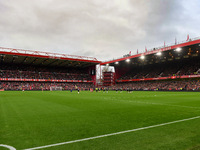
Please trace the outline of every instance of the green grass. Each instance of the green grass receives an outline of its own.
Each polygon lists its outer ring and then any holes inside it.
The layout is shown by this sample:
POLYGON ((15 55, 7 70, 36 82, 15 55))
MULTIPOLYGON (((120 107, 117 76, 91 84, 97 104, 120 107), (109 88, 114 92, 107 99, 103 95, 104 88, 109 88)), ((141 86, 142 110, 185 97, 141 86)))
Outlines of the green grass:
MULTIPOLYGON (((84 92, 77 94, 77 92, 62 91, 46 92, 35 91, 29 92, 11 91, 0 92, 0 144, 4 144, 13 146, 18 150, 69 141, 90 137, 106 134, 149 126, 193 117, 200 116, 200 93, 190 92, 137 92, 129 93, 125 92, 121 93, 111 92, 108 93, 84 92)), ((117 150, 196 150, 200 149, 200 119, 186 121, 154 128, 102 138, 86 141, 48 148, 44 148, 44 150, 117 150)), ((6 149, 0 147, 0 150, 6 149)))

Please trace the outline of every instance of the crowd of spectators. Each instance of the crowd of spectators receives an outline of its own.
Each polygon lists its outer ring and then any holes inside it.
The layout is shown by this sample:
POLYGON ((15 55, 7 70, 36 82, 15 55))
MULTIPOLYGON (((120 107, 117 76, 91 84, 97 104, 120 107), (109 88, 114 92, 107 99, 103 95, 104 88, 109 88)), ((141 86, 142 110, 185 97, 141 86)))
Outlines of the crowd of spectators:
MULTIPOLYGON (((192 80, 188 79, 186 80, 182 80, 154 81, 148 81, 130 82, 118 83, 113 86, 109 87, 110 90, 148 90, 153 91, 157 90, 170 91, 195 91, 200 90, 200 81, 198 80, 192 80)), ((52 86, 53 87, 62 87, 62 90, 76 90, 77 88, 81 90, 87 90, 94 89, 95 87, 93 83, 62 83, 42 82, 12 82, 2 81, 4 82, 0 82, 0 89, 9 90, 50 90, 52 86)))
POLYGON ((78 89, 83 90, 89 90, 90 88, 94 88, 94 87, 93 83, 58 83, 42 82, 0 82, 0 89, 9 90, 50 90, 52 86, 53 87, 62 87, 62 90, 74 90, 78 89))
POLYGON ((157 64, 140 66, 133 68, 132 68, 125 74, 120 77, 119 80, 133 79, 150 78, 166 77, 170 76, 174 76, 191 75, 195 75, 200 74, 200 60, 196 59, 194 60, 183 61, 179 62, 180 61, 175 62, 171 62, 163 64, 157 64))
MULTIPOLYGON (((76 67, 70 68, 49 67, 33 66, 22 65, 12 64, 2 64, 1 62, 0 67, 0 78, 4 78, 25 79, 36 79, 57 80, 71 80, 92 81, 92 79, 90 75, 88 70, 83 68, 74 68, 76 67)), ((94 87, 93 82, 73 83, 67 83, 41 82, 24 82, 4 81, 0 82, 0 89, 9 90, 50 90, 52 86, 53 87, 62 87, 62 90, 72 90, 78 88, 84 90, 89 90, 89 89, 94 87)))
POLYGON ((126 89, 133 90, 168 90, 188 90, 186 91, 200 90, 200 81, 198 80, 190 80, 186 79, 188 80, 179 80, 161 81, 149 81, 131 82, 127 83, 127 82, 122 83, 118 83, 114 86, 112 87, 114 90, 119 89, 128 90, 126 89))
MULTIPOLYGON (((43 79, 52 80, 50 79, 59 80, 83 80, 92 81, 90 74, 89 76, 89 71, 83 68, 58 68, 60 67, 55 68, 31 66, 4 64, 0 64, 0 78, 36 79, 43 79)), ((132 79, 151 78, 172 76, 191 75, 196 74, 200 74, 200 60, 189 60, 185 62, 173 62, 167 63, 163 65, 161 64, 147 65, 134 68, 130 71, 118 79, 132 79)), ((151 81, 129 82, 120 83, 118 82, 113 86, 109 88, 115 90, 117 89, 130 90, 190 90, 188 91, 195 90, 200 90, 200 81, 197 79, 186 79, 184 80, 178 79, 174 80, 160 81, 151 81)), ((49 90, 53 87, 62 87, 62 90, 74 90, 78 88, 82 90, 88 90, 95 87, 93 82, 85 83, 73 83, 37 82, 28 82, 0 81, 0 89, 9 90, 49 90)))
POLYGON ((49 79, 62 80, 84 80, 91 81, 92 79, 87 70, 80 68, 54 68, 30 66, 11 65, 1 64, 0 67, 0 78, 10 78, 29 79, 46 79, 51 80, 49 79))

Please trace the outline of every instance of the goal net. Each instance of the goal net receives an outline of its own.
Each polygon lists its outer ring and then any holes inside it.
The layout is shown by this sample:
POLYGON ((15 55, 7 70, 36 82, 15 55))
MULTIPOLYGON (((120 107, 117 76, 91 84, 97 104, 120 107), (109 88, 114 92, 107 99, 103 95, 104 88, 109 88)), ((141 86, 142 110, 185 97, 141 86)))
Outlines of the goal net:
POLYGON ((51 86, 50 89, 50 91, 62 91, 62 87, 60 86, 51 86))

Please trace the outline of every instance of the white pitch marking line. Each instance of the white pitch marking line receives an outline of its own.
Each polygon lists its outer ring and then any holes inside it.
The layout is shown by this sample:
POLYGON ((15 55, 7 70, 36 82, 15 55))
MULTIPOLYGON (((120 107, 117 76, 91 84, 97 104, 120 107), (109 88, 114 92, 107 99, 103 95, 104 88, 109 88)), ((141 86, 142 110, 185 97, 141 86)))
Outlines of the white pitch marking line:
POLYGON ((54 144, 43 146, 33 148, 23 149, 26 150, 33 150, 45 148, 58 146, 63 145, 74 143, 85 141, 96 139, 103 138, 103 137, 107 137, 111 136, 116 135, 127 133, 143 130, 157 127, 173 124, 177 123, 191 120, 198 119, 200 118, 200 116, 196 116, 196 117, 189 118, 175 121, 159 124, 145 127, 129 130, 122 131, 114 133, 106 134, 92 137, 80 139, 72 141, 70 141, 54 144))
POLYGON ((8 145, 0 144, 0 147, 8 148, 10 150, 17 150, 13 147, 8 145))

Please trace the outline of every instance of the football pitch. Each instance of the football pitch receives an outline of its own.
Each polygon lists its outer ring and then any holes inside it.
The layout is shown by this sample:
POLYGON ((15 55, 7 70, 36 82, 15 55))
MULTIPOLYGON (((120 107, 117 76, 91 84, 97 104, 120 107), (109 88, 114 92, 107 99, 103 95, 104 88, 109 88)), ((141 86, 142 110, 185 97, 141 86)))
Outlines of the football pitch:
POLYGON ((43 91, 27 91, 23 92, 19 91, 2 91, 0 94, 0 150, 16 149, 17 150, 200 150, 200 92, 140 92, 126 93, 128 92, 117 93, 113 91, 108 93, 98 92, 80 92, 80 94, 74 91, 72 93, 68 91, 43 91), (13 147, 8 148, 9 145, 13 147))

